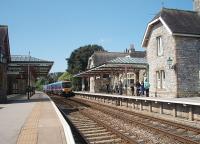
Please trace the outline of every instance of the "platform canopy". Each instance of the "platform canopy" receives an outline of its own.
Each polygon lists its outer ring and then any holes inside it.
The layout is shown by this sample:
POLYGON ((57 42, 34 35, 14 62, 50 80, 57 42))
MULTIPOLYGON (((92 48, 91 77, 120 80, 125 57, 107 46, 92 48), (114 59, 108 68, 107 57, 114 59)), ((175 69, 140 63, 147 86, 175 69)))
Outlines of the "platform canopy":
POLYGON ((108 61, 105 63, 99 66, 95 67, 83 72, 79 73, 73 76, 76 77, 85 77, 93 75, 107 74, 116 73, 121 73, 125 71, 125 68, 127 72, 133 72, 142 69, 147 69, 148 65, 146 60, 145 58, 141 58, 125 57, 118 57, 118 58, 108 61))
POLYGON ((21 75, 26 76, 28 72, 28 70, 29 68, 34 77, 47 76, 54 62, 52 61, 48 61, 36 58, 31 56, 25 55, 12 55, 11 57, 11 61, 8 66, 8 74, 21 75))

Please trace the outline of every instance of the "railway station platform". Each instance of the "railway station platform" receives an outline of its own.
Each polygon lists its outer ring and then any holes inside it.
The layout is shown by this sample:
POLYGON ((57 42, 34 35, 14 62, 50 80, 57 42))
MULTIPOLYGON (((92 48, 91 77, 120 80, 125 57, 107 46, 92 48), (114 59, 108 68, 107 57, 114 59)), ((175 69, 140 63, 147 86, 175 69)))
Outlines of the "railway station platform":
POLYGON ((74 144, 74 140, 70 128, 55 105, 51 100, 46 94, 37 91, 35 95, 34 95, 28 100, 26 95, 21 95, 17 94, 8 96, 8 104, 0 104, 0 143, 3 144, 42 144, 74 144))

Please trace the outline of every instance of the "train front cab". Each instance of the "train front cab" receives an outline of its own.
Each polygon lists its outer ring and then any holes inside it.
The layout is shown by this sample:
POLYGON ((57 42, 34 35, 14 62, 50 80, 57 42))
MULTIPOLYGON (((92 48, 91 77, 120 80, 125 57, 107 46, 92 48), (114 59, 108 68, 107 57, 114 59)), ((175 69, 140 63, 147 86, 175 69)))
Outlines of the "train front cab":
POLYGON ((68 96, 72 96, 73 94, 72 89, 72 85, 70 81, 66 81, 62 82, 62 95, 68 97, 68 96))

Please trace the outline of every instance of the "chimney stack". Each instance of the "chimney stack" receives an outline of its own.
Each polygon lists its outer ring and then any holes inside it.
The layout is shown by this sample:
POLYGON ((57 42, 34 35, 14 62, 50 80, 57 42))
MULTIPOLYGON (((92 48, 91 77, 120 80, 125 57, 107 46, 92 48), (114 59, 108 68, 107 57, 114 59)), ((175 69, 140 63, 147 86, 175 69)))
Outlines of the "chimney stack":
POLYGON ((200 13, 200 0, 193 0, 193 7, 194 11, 198 12, 199 15, 200 13))
POLYGON ((131 44, 129 49, 128 52, 129 53, 133 53, 135 51, 134 44, 131 44))

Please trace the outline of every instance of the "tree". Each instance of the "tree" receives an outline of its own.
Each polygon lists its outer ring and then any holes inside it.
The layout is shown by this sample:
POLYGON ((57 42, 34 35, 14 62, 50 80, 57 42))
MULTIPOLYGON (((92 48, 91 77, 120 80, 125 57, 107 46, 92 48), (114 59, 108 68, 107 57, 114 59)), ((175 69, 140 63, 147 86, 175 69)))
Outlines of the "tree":
MULTIPOLYGON (((80 47, 79 48, 74 50, 71 54, 69 59, 68 60, 68 67, 67 71, 73 75, 74 74, 76 74, 82 71, 85 71, 87 67, 89 57, 96 51, 105 51, 103 47, 98 45, 88 45, 80 47)), ((76 90, 80 90, 81 86, 81 79, 76 77, 77 78, 73 78, 72 81, 73 89, 76 90)))
POLYGON ((56 73, 52 73, 48 74, 47 78, 46 79, 47 82, 45 83, 52 83, 57 82, 59 77, 64 73, 62 72, 54 72, 56 73))
POLYGON ((72 79, 72 75, 68 72, 64 72, 58 79, 58 81, 71 81, 72 79))
POLYGON ((72 74, 74 74, 78 73, 82 71, 85 71, 87 67, 89 57, 96 51, 105 51, 103 47, 98 45, 85 45, 87 46, 80 47, 72 52, 70 58, 68 60, 68 72, 72 74))

